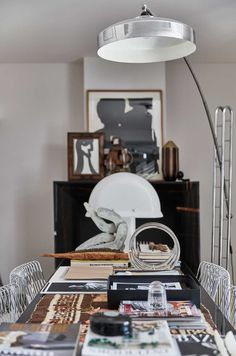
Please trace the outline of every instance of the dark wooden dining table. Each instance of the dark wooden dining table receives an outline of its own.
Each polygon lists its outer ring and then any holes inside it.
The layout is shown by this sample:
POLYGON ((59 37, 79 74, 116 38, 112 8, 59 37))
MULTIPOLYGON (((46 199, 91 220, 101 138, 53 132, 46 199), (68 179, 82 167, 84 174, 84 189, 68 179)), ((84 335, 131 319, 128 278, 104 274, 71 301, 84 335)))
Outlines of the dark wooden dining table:
MULTIPOLYGON (((200 291, 200 298, 201 308, 205 317, 207 321, 213 328, 217 328, 220 334, 225 335, 228 331, 232 331, 236 335, 236 331, 229 321, 224 316, 219 308, 216 304, 201 285, 199 285, 200 291)), ((38 294, 23 313, 17 322, 22 323, 28 322, 32 322, 32 315, 34 315, 35 310, 44 296, 43 294, 38 294)), ((184 274, 189 274, 197 281, 196 277, 192 273, 186 265, 181 265, 181 269, 184 274)), ((104 308, 104 302, 103 305, 104 308)))

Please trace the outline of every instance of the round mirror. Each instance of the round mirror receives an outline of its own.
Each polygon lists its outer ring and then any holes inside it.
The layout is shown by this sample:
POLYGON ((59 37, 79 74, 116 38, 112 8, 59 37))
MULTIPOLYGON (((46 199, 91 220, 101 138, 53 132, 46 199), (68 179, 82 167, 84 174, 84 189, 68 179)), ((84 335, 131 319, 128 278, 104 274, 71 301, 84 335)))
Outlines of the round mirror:
POLYGON ((180 253, 180 247, 179 242, 176 236, 172 230, 165 225, 154 222, 150 222, 142 225, 135 231, 130 240, 129 249, 129 256, 132 266, 137 269, 146 270, 170 270, 174 268, 179 261, 180 253), (155 234, 150 234, 150 229, 160 230, 155 232, 155 234))

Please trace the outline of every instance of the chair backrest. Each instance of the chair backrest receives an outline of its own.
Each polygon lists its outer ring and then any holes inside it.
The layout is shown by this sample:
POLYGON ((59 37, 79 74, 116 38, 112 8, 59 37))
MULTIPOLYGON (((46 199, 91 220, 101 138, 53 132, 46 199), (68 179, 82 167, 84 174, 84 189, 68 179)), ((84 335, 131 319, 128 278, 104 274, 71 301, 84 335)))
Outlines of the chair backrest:
POLYGON ((8 284, 0 287, 0 323, 3 322, 15 322, 19 317, 23 311, 24 309, 24 304, 22 299, 21 290, 18 285, 14 284, 8 284))
POLYGON ((230 296, 228 300, 228 302, 226 306, 227 307, 229 311, 228 315, 228 319, 234 328, 236 328, 236 286, 234 285, 230 287, 230 296))
POLYGON ((228 271, 224 268, 218 265, 208 262, 204 261, 200 263, 197 274, 197 278, 203 287, 218 306, 226 317, 228 317, 229 310, 228 310, 227 306, 229 298, 230 280, 230 275, 228 271))
POLYGON ((30 261, 14 268, 10 274, 10 282, 18 285, 21 289, 22 295, 24 299, 25 307, 26 308, 28 304, 32 301, 37 294, 42 288, 46 282, 44 277, 40 263, 37 261, 30 261))

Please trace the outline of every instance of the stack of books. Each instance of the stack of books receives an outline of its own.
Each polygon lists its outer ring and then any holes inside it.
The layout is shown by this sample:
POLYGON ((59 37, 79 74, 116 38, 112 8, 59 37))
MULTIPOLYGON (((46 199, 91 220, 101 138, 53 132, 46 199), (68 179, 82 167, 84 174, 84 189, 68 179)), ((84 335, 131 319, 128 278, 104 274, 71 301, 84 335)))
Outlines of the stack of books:
POLYGON ((78 252, 71 255, 70 264, 70 265, 74 267, 77 266, 110 266, 120 268, 128 268, 129 262, 129 258, 128 253, 120 252, 98 251, 91 252, 87 251, 89 252, 78 252))
POLYGON ((93 259, 87 260, 76 259, 72 259, 71 258, 70 265, 74 267, 75 266, 111 266, 119 268, 128 268, 129 260, 127 259, 122 259, 114 260, 116 259, 106 260, 91 260, 93 259))
POLYGON ((141 318, 148 319, 163 319, 167 320, 170 328, 187 329, 206 329, 206 322, 204 317, 200 310, 189 300, 183 301, 168 301, 167 306, 167 310, 149 310, 149 306, 147 301, 122 301, 119 308, 119 312, 130 316, 137 319, 141 318))
POLYGON ((170 257, 172 253, 168 246, 166 245, 162 245, 165 247, 165 251, 157 250, 151 250, 148 244, 146 243, 140 243, 139 246, 140 251, 139 254, 139 259, 140 259, 146 262, 155 263, 161 263, 166 261, 170 257))

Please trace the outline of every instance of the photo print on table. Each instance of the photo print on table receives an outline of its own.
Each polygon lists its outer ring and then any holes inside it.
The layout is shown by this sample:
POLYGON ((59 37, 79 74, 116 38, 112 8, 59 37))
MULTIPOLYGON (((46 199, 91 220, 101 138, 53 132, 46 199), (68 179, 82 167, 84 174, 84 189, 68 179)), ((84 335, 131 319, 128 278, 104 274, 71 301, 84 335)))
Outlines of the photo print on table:
POLYGON ((63 282, 57 282, 47 283, 45 287, 42 289, 41 294, 68 294, 73 293, 71 294, 84 293, 106 293, 107 289, 107 281, 93 280, 90 280, 86 281, 79 281, 67 282, 69 281, 63 282))
POLYGON ((112 148, 112 138, 117 137, 120 139, 123 146, 126 147, 133 157, 133 162, 131 165, 131 172, 138 174, 148 179, 162 179, 161 164, 161 150, 163 142, 162 98, 162 90, 156 90, 87 90, 87 127, 90 132, 104 133, 105 137, 105 148, 112 148))

